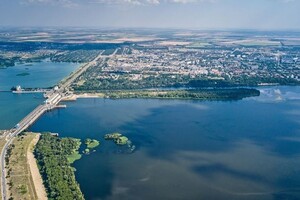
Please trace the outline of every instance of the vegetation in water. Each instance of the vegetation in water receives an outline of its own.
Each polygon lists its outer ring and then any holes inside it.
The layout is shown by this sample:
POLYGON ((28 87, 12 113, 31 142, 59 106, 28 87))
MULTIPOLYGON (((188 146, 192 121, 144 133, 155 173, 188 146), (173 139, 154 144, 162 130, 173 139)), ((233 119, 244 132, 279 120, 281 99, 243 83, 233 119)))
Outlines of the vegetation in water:
POLYGON ((90 153, 90 149, 86 148, 83 152, 85 154, 89 154, 90 153))
POLYGON ((126 136, 122 136, 120 137, 116 139, 115 138, 115 143, 119 145, 126 145, 129 140, 126 136))
POLYGON ((126 145, 129 141, 129 139, 125 136, 121 135, 123 134, 117 133, 112 133, 110 134, 105 134, 104 138, 107 140, 112 140, 118 145, 126 145))
POLYGON ((27 72, 23 72, 25 73, 20 73, 15 76, 27 76, 31 74, 27 72))
POLYGON ((83 200, 84 198, 79 186, 75 178, 74 170, 71 166, 70 161, 75 160, 69 158, 78 158, 77 152, 80 146, 80 140, 72 138, 60 138, 47 133, 48 134, 42 134, 39 141, 36 146, 34 153, 38 163, 39 169, 42 175, 47 192, 49 200, 83 200))
POLYGON ((104 138, 107 140, 112 139, 116 139, 122 136, 122 134, 118 133, 111 133, 109 134, 105 134, 104 138))
POLYGON ((136 148, 128 138, 119 133, 113 133, 109 134, 105 134, 104 138, 106 139, 104 140, 113 140, 115 144, 122 146, 126 146, 129 148, 125 151, 132 153, 135 149, 136 148))
POLYGON ((100 145, 100 142, 94 139, 87 138, 85 141, 85 145, 86 145, 88 149, 91 149, 96 147, 100 145))
POLYGON ((71 164, 75 162, 77 160, 81 159, 82 155, 77 151, 76 151, 70 155, 67 156, 68 162, 71 164))

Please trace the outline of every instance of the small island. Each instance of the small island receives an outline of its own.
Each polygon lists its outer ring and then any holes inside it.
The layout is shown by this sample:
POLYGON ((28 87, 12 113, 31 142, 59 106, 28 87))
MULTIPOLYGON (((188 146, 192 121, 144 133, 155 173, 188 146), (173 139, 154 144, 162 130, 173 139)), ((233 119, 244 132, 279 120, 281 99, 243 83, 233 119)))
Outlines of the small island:
POLYGON ((127 145, 128 148, 130 153, 132 153, 135 149, 135 145, 132 145, 132 142, 127 138, 129 137, 124 136, 120 133, 116 133, 118 132, 115 133, 105 134, 104 138, 106 139, 104 140, 113 140, 115 144, 120 145, 118 146, 123 146, 127 145))
MULTIPOLYGON (((98 140, 87 138, 84 143, 85 143, 86 147, 86 149, 82 152, 85 154, 90 154, 91 150, 95 148, 100 145, 100 142, 98 140)), ((95 151, 94 149, 93 151, 95 151)))
POLYGON ((115 143, 119 145, 124 145, 128 144, 129 139, 125 136, 122 136, 120 137, 116 139, 115 138, 115 143))
POLYGON ((15 76, 27 76, 31 74, 27 72, 23 72, 25 73, 20 73, 15 76))
POLYGON ((88 149, 91 149, 96 147, 100 145, 100 142, 94 139, 87 138, 85 141, 85 145, 86 144, 88 149))
POLYGON ((128 144, 129 140, 127 137, 122 135, 123 134, 117 133, 110 133, 112 134, 107 134, 104 136, 105 140, 114 140, 114 142, 118 145, 124 145, 128 144))
POLYGON ((110 134, 105 134, 104 138, 106 139, 104 140, 109 140, 113 139, 113 140, 117 139, 123 135, 119 133, 112 133, 110 134))

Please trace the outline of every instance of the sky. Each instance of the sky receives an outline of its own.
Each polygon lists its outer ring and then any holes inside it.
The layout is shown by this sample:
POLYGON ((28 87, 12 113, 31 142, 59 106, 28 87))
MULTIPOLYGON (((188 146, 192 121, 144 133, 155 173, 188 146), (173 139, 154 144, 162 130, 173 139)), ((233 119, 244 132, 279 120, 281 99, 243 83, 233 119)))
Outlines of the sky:
POLYGON ((178 28, 201 29, 248 29, 271 30, 300 30, 300 0, 0 0, 0 26, 15 26, 30 27, 34 26, 83 27, 92 27, 133 28, 137 27, 144 28, 178 28))

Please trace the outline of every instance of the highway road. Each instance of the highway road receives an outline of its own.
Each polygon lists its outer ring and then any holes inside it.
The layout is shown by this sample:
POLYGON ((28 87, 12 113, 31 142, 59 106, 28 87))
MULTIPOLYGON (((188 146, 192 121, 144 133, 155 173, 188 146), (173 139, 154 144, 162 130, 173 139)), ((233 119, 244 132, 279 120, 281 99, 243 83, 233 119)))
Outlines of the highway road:
POLYGON ((60 83, 58 88, 55 90, 48 91, 46 96, 48 97, 44 104, 40 105, 19 122, 17 126, 9 131, 5 138, 6 142, 2 150, 0 158, 1 158, 1 188, 2 200, 8 200, 7 191, 6 175, 5 166, 5 158, 8 148, 12 142, 14 137, 21 133, 25 130, 37 120, 43 113, 56 107, 57 105, 63 98, 66 94, 66 92, 70 85, 83 73, 90 67, 94 66, 100 62, 104 62, 104 59, 111 57, 115 55, 118 49, 116 49, 114 53, 108 56, 102 56, 103 51, 92 61, 80 67, 77 71, 72 74, 64 81, 60 83))

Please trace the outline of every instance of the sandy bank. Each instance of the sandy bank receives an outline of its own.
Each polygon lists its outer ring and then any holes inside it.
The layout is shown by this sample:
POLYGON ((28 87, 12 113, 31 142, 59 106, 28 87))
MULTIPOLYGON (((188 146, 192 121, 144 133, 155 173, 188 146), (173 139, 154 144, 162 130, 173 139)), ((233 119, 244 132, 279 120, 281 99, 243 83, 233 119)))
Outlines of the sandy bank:
POLYGON ((34 157, 33 151, 33 147, 37 144, 38 140, 39 140, 40 134, 37 134, 35 138, 32 141, 28 149, 27 154, 27 159, 30 170, 32 177, 35 189, 37 194, 38 200, 48 200, 45 188, 43 184, 43 181, 41 176, 37 165, 36 160, 34 157))
POLYGON ((67 96, 62 99, 62 101, 75 101, 79 98, 103 98, 104 96, 104 94, 102 93, 84 93, 82 94, 74 94, 67 96))

